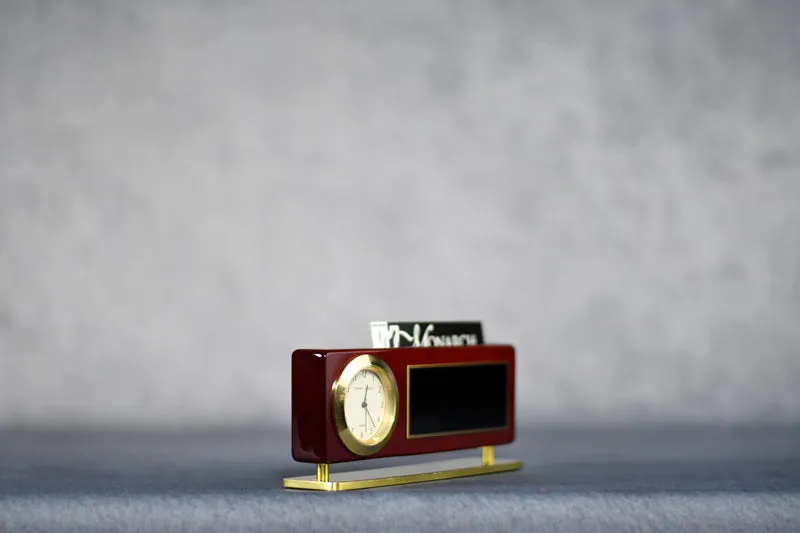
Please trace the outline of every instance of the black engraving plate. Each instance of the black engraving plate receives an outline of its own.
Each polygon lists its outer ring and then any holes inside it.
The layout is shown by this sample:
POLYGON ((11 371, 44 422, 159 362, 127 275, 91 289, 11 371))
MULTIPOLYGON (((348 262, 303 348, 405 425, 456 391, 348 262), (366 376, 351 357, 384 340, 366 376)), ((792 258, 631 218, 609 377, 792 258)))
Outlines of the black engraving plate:
POLYGON ((500 363, 481 363, 427 366, 411 366, 408 371, 408 437, 413 438, 459 432, 473 432, 501 428, 507 426, 508 365, 500 363))

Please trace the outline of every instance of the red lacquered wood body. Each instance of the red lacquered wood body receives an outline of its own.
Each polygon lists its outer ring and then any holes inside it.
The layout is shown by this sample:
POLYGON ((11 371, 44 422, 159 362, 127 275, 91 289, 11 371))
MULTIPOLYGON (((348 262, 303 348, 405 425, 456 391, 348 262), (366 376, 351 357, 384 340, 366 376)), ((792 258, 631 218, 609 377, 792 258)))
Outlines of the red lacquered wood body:
POLYGON ((512 443, 515 433, 515 351, 511 345, 480 345, 474 346, 423 347, 378 349, 315 350, 301 349, 292 353, 292 454, 295 461, 331 464, 373 458, 421 454, 512 443), (504 362, 508 367, 507 426, 501 429, 457 434, 407 438, 407 365, 504 362), (349 361, 362 354, 372 354, 382 359, 391 369, 398 387, 398 409, 396 426, 386 445, 374 455, 364 457, 353 454, 342 443, 335 429, 331 406, 333 384, 349 361))

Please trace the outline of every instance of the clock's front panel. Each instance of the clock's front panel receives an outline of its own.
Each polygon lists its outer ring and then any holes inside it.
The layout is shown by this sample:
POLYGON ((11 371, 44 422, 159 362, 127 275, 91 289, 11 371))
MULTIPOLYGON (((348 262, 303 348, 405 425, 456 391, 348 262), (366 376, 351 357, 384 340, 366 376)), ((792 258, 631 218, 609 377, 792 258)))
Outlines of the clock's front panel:
POLYGON ((325 452, 319 462, 335 463, 361 459, 436 452, 510 443, 514 437, 514 348, 506 345, 483 345, 464 347, 408 348, 325 353, 326 373, 329 379, 327 403, 330 407, 325 430, 325 452), (376 373, 366 368, 349 379, 341 407, 346 428, 336 422, 335 409, 336 395, 334 389, 345 368, 356 358, 368 354, 385 363, 394 379, 396 390, 387 390, 376 373), (349 438, 366 442, 373 439, 389 416, 395 417, 392 430, 374 453, 354 453, 347 443, 349 438), (387 412, 390 398, 396 405, 396 411, 387 412))

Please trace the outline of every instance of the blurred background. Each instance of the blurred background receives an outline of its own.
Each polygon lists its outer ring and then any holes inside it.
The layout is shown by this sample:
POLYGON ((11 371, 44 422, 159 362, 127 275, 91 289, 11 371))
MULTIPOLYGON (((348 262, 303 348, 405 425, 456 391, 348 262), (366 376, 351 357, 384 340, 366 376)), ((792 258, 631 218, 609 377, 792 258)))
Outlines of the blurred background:
POLYGON ((173 2, 169 1, 0 1, 0 426, 181 427, 236 424, 284 424, 288 432, 290 352, 297 347, 359 347, 369 345, 369 320, 483 320, 488 341, 513 343, 518 349, 518 423, 666 421, 745 423, 759 421, 800 422, 800 3, 791 0, 674 2, 515 1, 173 2))

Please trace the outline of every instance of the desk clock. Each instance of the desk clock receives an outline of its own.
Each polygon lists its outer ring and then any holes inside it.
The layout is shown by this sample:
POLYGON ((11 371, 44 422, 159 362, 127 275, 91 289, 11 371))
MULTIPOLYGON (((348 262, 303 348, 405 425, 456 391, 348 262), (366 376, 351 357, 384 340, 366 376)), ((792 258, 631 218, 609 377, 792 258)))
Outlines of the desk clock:
POLYGON ((464 346, 412 347, 382 349, 296 350, 292 355, 292 455, 296 461, 317 464, 316 475, 283 479, 285 488, 333 491, 369 488, 517 470, 523 466, 520 461, 494 459, 494 446, 513 442, 515 433, 515 351, 511 345, 474 345, 464 346), (458 450, 480 447, 480 457, 335 474, 330 472, 329 465, 373 458, 382 458, 458 450))

